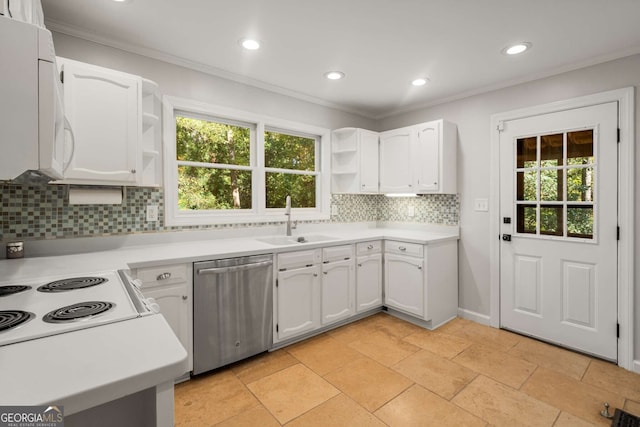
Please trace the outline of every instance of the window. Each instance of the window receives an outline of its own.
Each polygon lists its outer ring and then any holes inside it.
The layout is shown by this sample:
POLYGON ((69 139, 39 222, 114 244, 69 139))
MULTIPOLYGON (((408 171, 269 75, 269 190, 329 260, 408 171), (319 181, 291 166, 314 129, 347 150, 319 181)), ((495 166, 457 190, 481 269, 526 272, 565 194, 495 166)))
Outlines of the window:
POLYGON ((266 221, 283 221, 286 196, 291 196, 293 216, 300 219, 328 219, 329 195, 328 168, 328 152, 322 148, 328 144, 329 130, 275 119, 166 96, 164 102, 165 190, 165 217, 168 225, 185 225, 266 221))
POLYGON ((516 139, 516 211, 517 233, 528 235, 549 236, 588 239, 594 239, 595 182, 594 129, 589 129, 516 139))

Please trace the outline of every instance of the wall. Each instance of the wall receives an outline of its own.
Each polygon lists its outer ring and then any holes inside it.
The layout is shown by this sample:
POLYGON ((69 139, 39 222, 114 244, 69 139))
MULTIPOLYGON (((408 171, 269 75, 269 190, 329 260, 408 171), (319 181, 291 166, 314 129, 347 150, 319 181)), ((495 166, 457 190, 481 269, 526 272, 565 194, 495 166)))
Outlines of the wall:
MULTIPOLYGON (((640 54, 535 81, 383 119, 378 126, 381 131, 434 119, 444 118, 457 124, 459 141, 458 164, 458 190, 460 194, 460 216, 461 238, 459 249, 459 304, 461 308, 489 316, 490 279, 489 258, 490 239, 498 236, 489 236, 489 213, 473 211, 473 201, 477 198, 488 198, 490 189, 490 144, 491 138, 490 119, 491 115, 512 110, 630 86, 636 86, 636 101, 635 138, 636 142, 635 163, 637 169, 640 164, 640 150, 637 145, 640 140, 640 110, 638 102, 640 98, 640 54)), ((635 358, 640 360, 640 275, 636 270, 635 283, 635 358)), ((636 171, 635 202, 635 258, 640 257, 640 188, 636 171)))

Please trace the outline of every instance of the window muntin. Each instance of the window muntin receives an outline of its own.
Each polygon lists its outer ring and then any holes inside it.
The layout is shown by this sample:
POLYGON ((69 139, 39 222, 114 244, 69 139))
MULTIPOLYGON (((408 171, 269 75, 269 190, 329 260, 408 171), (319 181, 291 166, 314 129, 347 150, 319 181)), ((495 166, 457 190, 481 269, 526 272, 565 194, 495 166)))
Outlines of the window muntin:
POLYGON ((515 194, 516 232, 527 236, 552 236, 558 238, 576 238, 594 240, 596 185, 595 129, 588 129, 519 138, 515 142, 515 194))

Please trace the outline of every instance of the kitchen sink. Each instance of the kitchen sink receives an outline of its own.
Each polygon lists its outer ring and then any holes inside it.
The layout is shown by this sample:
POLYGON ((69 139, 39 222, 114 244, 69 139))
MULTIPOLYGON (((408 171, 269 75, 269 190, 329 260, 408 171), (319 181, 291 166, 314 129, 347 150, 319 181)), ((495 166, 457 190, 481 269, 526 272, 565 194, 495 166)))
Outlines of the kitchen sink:
POLYGON ((324 241, 337 240, 337 238, 332 236, 322 235, 307 235, 303 236, 269 236, 255 239, 261 242, 277 246, 311 243, 324 242, 324 241))

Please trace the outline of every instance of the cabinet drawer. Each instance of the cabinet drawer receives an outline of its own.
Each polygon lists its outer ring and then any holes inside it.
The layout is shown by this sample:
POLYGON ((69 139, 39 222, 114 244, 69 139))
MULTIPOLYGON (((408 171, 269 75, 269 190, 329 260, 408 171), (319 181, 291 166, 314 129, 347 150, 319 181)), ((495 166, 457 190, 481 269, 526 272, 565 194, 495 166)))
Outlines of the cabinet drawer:
POLYGON ((376 253, 380 253, 382 248, 382 241, 371 241, 369 242, 363 242, 357 244, 357 255, 364 255, 376 253))
POLYGON ((281 271, 305 267, 320 264, 322 253, 320 249, 313 250, 299 251, 280 254, 277 257, 278 270, 281 271))
POLYGON ((188 273, 188 269, 186 264, 179 264, 175 265, 171 265, 137 269, 136 277, 141 281, 141 288, 149 288, 187 282, 191 279, 187 277, 188 273))
POLYGON ((344 245, 342 246, 338 246, 323 248, 322 251, 322 258, 324 263, 344 260, 353 258, 354 255, 353 250, 353 245, 344 245))
POLYGON ((424 248, 423 245, 413 243, 409 243, 397 241, 385 241, 385 251, 390 253, 394 253, 403 254, 409 256, 422 257, 424 248))

